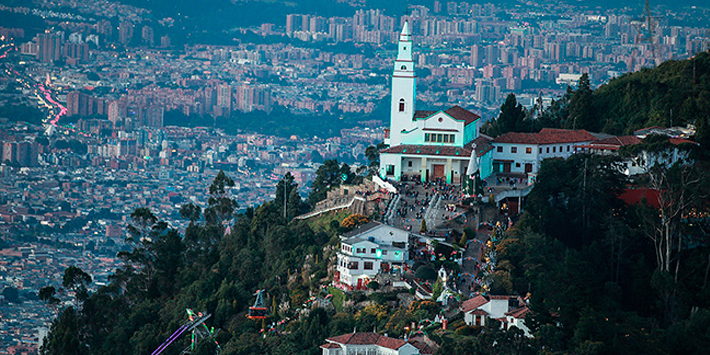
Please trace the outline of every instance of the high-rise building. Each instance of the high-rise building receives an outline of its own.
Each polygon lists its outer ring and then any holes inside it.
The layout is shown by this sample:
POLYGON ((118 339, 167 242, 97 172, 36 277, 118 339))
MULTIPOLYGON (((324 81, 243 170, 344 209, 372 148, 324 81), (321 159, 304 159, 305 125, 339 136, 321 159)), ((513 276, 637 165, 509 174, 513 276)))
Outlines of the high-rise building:
POLYGON ((483 62, 483 56, 484 52, 482 47, 478 45, 473 45, 471 49, 471 51, 470 64, 475 67, 479 67, 482 66, 483 62))
POLYGON ((231 110, 232 102, 232 87, 227 84, 222 84, 217 87, 217 103, 216 108, 218 108, 219 114, 217 115, 224 116, 228 116, 231 110))
POLYGON ((2 163, 9 162, 16 165, 28 167, 37 166, 38 160, 38 144, 34 142, 23 141, 13 142, 6 141, 2 143, 2 163))
POLYGON ((153 47, 154 43, 154 32, 152 27, 146 25, 145 27, 144 25, 141 31, 141 36, 143 43, 153 47))
POLYGON ((300 29, 299 27, 301 23, 300 22, 300 15, 292 14, 288 14, 286 18, 286 33, 289 37, 290 36, 296 31, 300 29))
POLYGON ((112 122, 114 126, 116 126, 122 122, 120 103, 119 101, 112 101, 108 106, 108 119, 112 122))
POLYGON ((161 45, 160 43, 161 48, 167 48, 171 46, 171 41, 170 37, 166 34, 167 35, 162 36, 160 40, 161 40, 161 45))
POLYGON ((120 23, 119 28, 119 42, 124 45, 129 43, 132 40, 133 36, 134 26, 131 22, 124 21, 120 23))
POLYGON ((71 60, 71 64, 84 63, 89 61, 89 47, 87 43, 66 43, 64 46, 64 56, 69 63, 71 60))
POLYGON ((63 40, 61 35, 56 33, 40 33, 37 37, 37 42, 38 48, 37 57, 39 61, 46 63, 50 63, 56 60, 62 59, 63 45, 62 47, 63 40))
POLYGON ((164 106, 152 104, 154 105, 149 105, 143 108, 143 125, 156 128, 163 128, 164 106))
POLYGON ((99 115, 103 115, 107 113, 106 102, 101 98, 97 98, 77 91, 73 91, 67 94, 67 116, 69 117, 77 115, 84 116, 89 116, 97 114, 99 115))

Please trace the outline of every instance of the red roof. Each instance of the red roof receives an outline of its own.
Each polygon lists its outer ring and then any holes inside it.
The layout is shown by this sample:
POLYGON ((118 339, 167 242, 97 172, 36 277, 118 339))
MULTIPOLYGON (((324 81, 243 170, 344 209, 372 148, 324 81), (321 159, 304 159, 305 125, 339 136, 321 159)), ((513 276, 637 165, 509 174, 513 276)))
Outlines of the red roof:
POLYGON ((646 199, 648 205, 654 208, 658 208, 660 205, 658 198, 659 198, 659 194, 657 190, 648 188, 639 188, 635 189, 625 189, 623 193, 617 197, 629 205, 635 205, 641 203, 642 199, 646 199))
POLYGON ((488 316, 489 314, 489 313, 481 309, 476 309, 472 311, 471 314, 475 315, 484 316, 488 316))
POLYGON ((466 157, 470 157, 471 153, 471 148, 448 146, 418 145, 399 145, 382 150, 381 153, 396 154, 421 155, 457 156, 466 157))
POLYGON ((383 347, 396 350, 403 346, 403 345, 407 344, 407 342, 401 339, 390 338, 385 336, 380 336, 376 344, 383 347))
POLYGON ((642 139, 632 135, 628 135, 626 136, 612 137, 597 141, 589 144, 593 146, 598 145, 607 145, 624 146, 638 144, 642 142, 642 139))
POLYGON ((465 121, 465 126, 470 124, 481 118, 477 115, 459 106, 454 106, 445 111, 449 115, 455 119, 465 121))
POLYGON ((698 145, 698 143, 690 140, 679 138, 671 138, 670 137, 669 142, 675 145, 683 144, 687 143, 691 144, 698 145))
POLYGON ((489 298, 493 300, 493 299, 498 300, 506 300, 513 299, 517 298, 517 296, 505 295, 490 295, 489 298))
POLYGON ((605 139, 597 141, 592 142, 586 145, 576 146, 579 148, 584 148, 598 150, 618 151, 622 146, 626 146, 633 145, 641 143, 641 139, 635 136, 621 136, 619 137, 612 137, 605 139))
POLYGON ((350 333, 326 339, 329 342, 347 345, 376 345, 392 349, 398 349, 407 343, 406 341, 399 339, 391 338, 374 333, 350 333))
POLYGON ((417 337, 410 338, 408 341, 409 343, 419 350, 419 353, 425 355, 433 354, 437 351, 436 350, 435 346, 429 345, 423 337, 415 336, 417 337))
POLYGON ((526 306, 525 306, 506 313, 504 313, 508 316, 510 316, 517 319, 524 319, 526 314, 530 312, 530 309, 526 306))
POLYGON ((333 343, 327 343, 322 345, 321 344, 320 348, 329 349, 337 349, 341 348, 341 346, 337 344, 333 343))
POLYGON ((492 144, 492 138, 485 135, 481 134, 471 142, 467 143, 464 147, 472 149, 474 143, 476 144, 475 149, 477 156, 481 157, 486 153, 494 148, 492 144))
MULTIPOLYGON (((481 118, 480 116, 465 109, 459 106, 454 106, 446 110, 442 112, 444 112, 456 120, 463 121, 465 122, 464 127, 472 123, 481 118)), ((419 110, 414 113, 413 119, 427 118, 440 111, 419 110)))
POLYGON ((546 128, 537 133, 509 132, 498 137, 493 140, 494 143, 511 143, 534 144, 549 144, 566 143, 587 142, 596 141, 595 137, 585 130, 571 130, 546 128))
POLYGON ((460 307, 464 313, 474 310, 485 304, 489 302, 486 298, 480 295, 470 299, 463 302, 460 307))

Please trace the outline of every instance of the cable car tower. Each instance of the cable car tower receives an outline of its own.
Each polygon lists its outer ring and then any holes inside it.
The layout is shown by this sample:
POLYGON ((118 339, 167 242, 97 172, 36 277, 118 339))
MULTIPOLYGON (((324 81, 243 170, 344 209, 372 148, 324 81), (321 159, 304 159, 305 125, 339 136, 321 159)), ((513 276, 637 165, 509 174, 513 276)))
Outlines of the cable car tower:
POLYGON ((255 302, 253 306, 249 308, 249 312, 247 317, 250 319, 266 319, 267 317, 268 308, 265 305, 263 296, 264 290, 258 290, 255 294, 256 298, 255 302))
POLYGON ((159 355, 176 340, 181 337, 185 332, 192 332, 191 344, 184 349, 180 354, 191 354, 195 349, 196 344, 203 339, 212 339, 217 347, 217 354, 221 350, 220 346, 214 339, 216 335, 214 328, 210 329, 203 323, 212 316, 209 314, 203 314, 202 312, 194 313, 190 308, 186 309, 189 320, 179 328, 158 347, 153 351, 151 355, 159 355))

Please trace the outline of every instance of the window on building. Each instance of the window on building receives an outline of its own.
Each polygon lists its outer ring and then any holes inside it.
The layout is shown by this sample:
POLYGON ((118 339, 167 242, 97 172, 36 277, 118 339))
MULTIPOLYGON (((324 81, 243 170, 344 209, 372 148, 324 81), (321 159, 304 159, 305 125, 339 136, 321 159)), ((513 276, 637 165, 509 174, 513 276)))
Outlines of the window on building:
POLYGON ((401 65, 401 70, 406 70, 407 69, 405 65, 403 65, 402 67, 401 65))
POLYGON ((386 165, 386 175, 394 175, 394 165, 386 165))
POLYGON ((539 154, 542 154, 542 149, 540 146, 539 150, 539 154))
POLYGON ((552 147, 553 149, 553 153, 556 153, 556 147, 552 147))
POLYGON ((405 102, 403 98, 399 100, 399 112, 404 112, 405 110, 405 102))
POLYGON ((526 147, 526 154, 531 154, 532 152, 532 148, 530 147, 526 147))
POLYGON ((548 153, 550 153, 550 148, 548 147, 546 147, 546 153, 550 154, 548 153))
POLYGON ((351 263, 350 261, 349 269, 354 270, 358 269, 358 265, 359 266, 357 261, 352 261, 351 263))
POLYGON ((382 250, 382 255, 387 255, 388 254, 387 250, 382 250))
POLYGON ((496 149, 496 150, 498 153, 502 153, 503 152, 503 148, 502 146, 498 146, 496 149))
POLYGON ((519 168, 521 167, 521 163, 516 163, 516 167, 519 168))
POLYGON ((412 161, 408 161, 408 167, 412 167, 412 163, 413 165, 412 161))
POLYGON ((517 147, 511 147, 510 150, 511 153, 517 153, 517 147))
POLYGON ((375 248, 371 248, 371 254, 375 254, 376 250, 375 248))
POLYGON ((567 152, 570 152, 570 145, 568 145, 567 148, 567 152))
POLYGON ((367 261, 363 263, 364 270, 372 270, 373 268, 373 262, 371 262, 367 261))
POLYGON ((425 133, 424 138, 425 142, 444 143, 454 143, 455 141, 455 135, 453 134, 443 134, 429 133, 425 133))

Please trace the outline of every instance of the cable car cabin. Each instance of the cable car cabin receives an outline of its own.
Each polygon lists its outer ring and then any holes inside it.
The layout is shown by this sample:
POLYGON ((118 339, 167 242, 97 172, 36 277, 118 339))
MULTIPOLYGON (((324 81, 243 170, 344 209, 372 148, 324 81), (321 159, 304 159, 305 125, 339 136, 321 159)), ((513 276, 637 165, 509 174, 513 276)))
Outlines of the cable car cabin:
POLYGON ((266 319, 267 317, 268 308, 264 307, 250 307, 249 310, 248 318, 251 319, 266 319))

